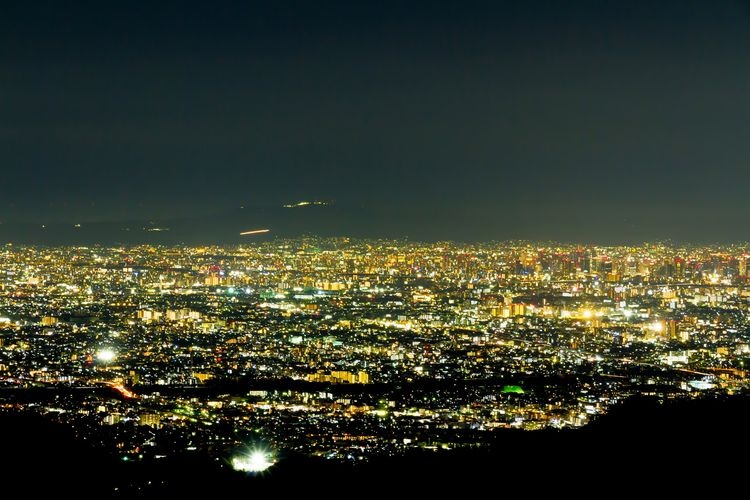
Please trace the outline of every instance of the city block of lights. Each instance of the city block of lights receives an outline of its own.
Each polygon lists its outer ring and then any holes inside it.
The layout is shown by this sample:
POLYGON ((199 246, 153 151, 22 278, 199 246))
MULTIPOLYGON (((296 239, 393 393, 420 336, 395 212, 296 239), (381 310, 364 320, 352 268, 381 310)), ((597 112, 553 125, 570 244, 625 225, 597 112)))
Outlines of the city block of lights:
MULTIPOLYGON (((533 430, 582 427, 633 395, 647 395, 666 400, 729 394, 747 389, 750 358, 748 246, 678 246, 667 244, 608 247, 517 242, 474 244, 303 238, 234 246, 37 247, 10 245, 0 246, 0 412, 35 413, 72 427, 79 436, 124 460, 151 460, 199 452, 225 458, 257 438, 280 450, 345 462, 422 451, 484 446, 488 437, 504 428, 533 430)), ((245 469, 272 462, 257 453, 235 459, 245 469)))

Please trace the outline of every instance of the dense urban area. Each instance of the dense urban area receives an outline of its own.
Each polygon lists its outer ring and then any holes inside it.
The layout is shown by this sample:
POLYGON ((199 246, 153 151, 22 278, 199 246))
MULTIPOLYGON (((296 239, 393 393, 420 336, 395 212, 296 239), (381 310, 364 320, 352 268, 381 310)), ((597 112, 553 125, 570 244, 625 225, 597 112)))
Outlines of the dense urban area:
POLYGON ((259 241, 237 246, 36 247, 12 245, 0 246, 0 412, 34 413, 71 427, 79 438, 126 461, 148 461, 194 453, 208 454, 249 472, 264 470, 288 452, 352 463, 419 450, 483 447, 489 434, 505 428, 532 430, 583 426, 631 396, 642 393, 666 400, 743 392, 748 386, 746 367, 750 360, 748 246, 678 246, 670 243, 609 247, 519 242, 472 244, 308 238, 259 241))

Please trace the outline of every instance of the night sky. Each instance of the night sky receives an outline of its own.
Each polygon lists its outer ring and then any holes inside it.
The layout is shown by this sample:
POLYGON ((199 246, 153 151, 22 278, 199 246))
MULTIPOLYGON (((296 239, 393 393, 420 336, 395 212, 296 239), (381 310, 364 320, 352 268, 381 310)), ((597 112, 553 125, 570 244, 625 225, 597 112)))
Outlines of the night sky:
POLYGON ((420 239, 501 240, 515 238, 611 243, 671 238, 686 242, 749 240, 750 136, 750 6, 745 2, 700 1, 523 1, 509 2, 172 2, 0 2, 0 240, 45 239, 40 224, 138 226, 141 221, 210 221, 214 240, 246 228, 269 227, 279 235, 298 232, 420 239), (334 204, 292 219, 305 209, 279 209, 284 202, 333 199, 334 204))

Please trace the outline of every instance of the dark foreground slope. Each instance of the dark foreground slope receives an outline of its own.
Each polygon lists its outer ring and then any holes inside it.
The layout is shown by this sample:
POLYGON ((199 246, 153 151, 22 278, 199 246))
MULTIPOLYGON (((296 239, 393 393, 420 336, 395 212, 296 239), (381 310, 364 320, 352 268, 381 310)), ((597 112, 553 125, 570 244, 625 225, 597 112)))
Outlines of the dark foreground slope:
POLYGON ((122 463, 90 449, 64 429, 37 418, 0 417, 0 438, 2 442, 1 474, 5 487, 21 489, 29 494, 53 494, 64 491, 97 496, 205 496, 213 498, 226 495, 301 493, 312 496, 342 497, 373 494, 387 496, 408 492, 435 495, 464 491, 462 496, 488 489, 499 495, 522 489, 532 494, 588 496, 619 493, 652 494, 701 493, 714 495, 744 487, 750 441, 750 397, 738 396, 663 404, 649 399, 631 400, 588 427, 577 431, 547 432, 502 431, 493 435, 488 450, 413 453, 405 457, 381 459, 356 467, 289 455, 264 476, 247 476, 232 471, 226 463, 205 458, 146 464, 122 463))

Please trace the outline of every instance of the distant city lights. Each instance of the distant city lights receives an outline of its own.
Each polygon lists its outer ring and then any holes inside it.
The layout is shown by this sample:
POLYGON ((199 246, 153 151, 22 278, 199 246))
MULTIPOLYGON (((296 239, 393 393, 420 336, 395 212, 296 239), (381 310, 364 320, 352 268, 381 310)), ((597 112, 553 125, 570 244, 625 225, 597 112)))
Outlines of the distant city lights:
MULTIPOLYGON (((261 236, 254 244, 191 246, 0 247, 0 383, 12 388, 47 387, 51 391, 73 388, 87 397, 32 400, 23 408, 74 428, 80 436, 105 445, 114 455, 132 460, 206 454, 245 474, 272 472, 282 453, 351 463, 421 451, 483 446, 497 429, 543 430, 584 427, 636 393, 665 402, 736 393, 750 389, 750 285, 745 246, 708 247, 642 246, 602 247, 544 243, 440 244, 331 238, 274 239, 261 236), (238 442, 250 443, 227 456, 225 447, 238 442), (238 387, 227 391, 195 390, 206 387, 238 387), (543 386, 523 380, 544 380, 543 386)), ((243 233, 260 235, 270 230, 257 227, 243 233)))
POLYGON ((314 205, 321 206, 326 206, 331 203, 324 201, 298 201, 300 202, 285 204, 282 206, 285 208, 298 208, 306 206, 314 205))

